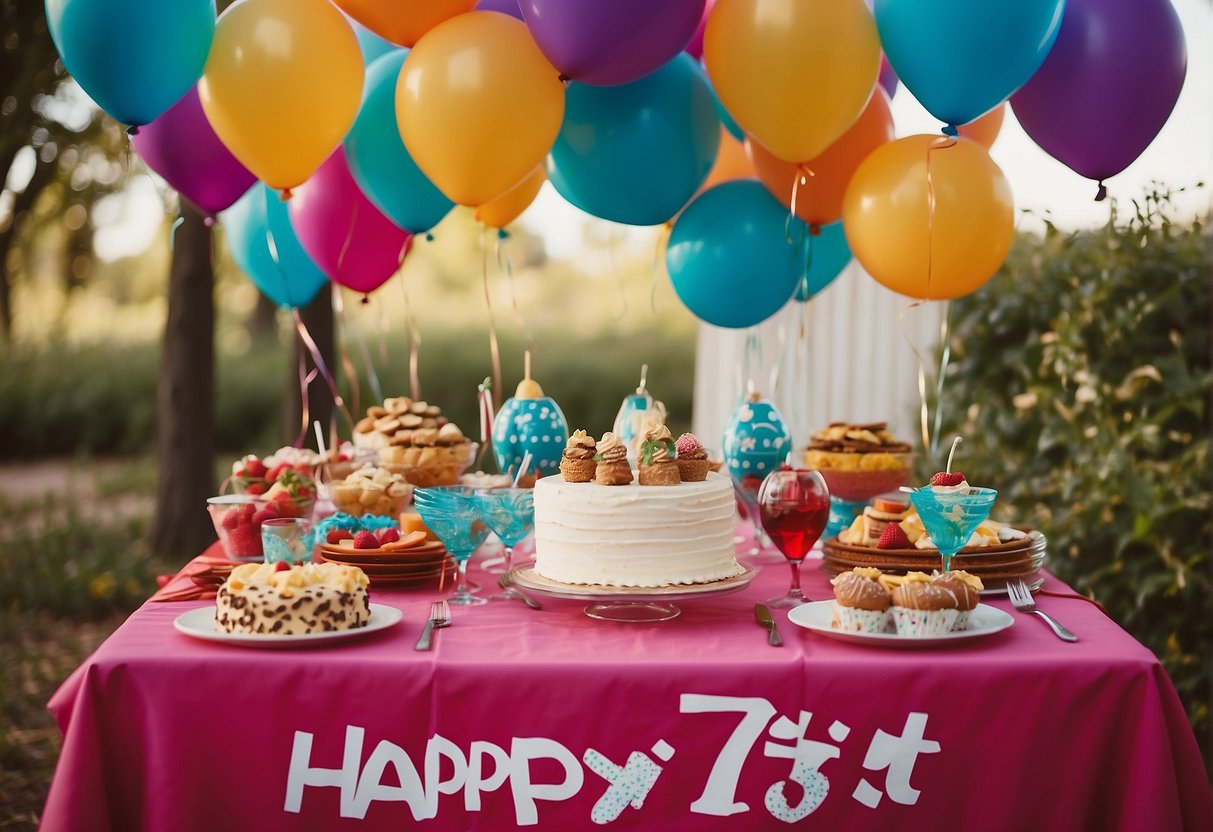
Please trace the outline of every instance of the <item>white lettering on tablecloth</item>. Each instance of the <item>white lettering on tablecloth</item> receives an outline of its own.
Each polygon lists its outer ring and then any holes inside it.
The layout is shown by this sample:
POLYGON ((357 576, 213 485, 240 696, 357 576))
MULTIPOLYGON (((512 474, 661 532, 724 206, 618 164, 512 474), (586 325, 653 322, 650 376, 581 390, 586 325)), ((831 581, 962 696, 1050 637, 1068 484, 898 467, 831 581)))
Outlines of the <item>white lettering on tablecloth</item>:
MULTIPOLYGON (((301 813, 305 788, 337 788, 340 793, 339 813, 342 818, 365 819, 372 802, 404 802, 417 821, 436 818, 440 796, 462 793, 465 810, 480 812, 483 793, 498 791, 508 780, 518 827, 538 824, 539 801, 558 803, 578 795, 585 781, 583 766, 608 784, 590 811, 590 820, 599 825, 615 822, 628 808, 639 811, 665 768, 643 751, 632 751, 621 766, 593 748, 587 748, 580 760, 559 741, 542 737, 512 737, 509 750, 488 741, 473 741, 466 756, 459 746, 437 733, 426 744, 421 772, 402 747, 382 739, 363 764, 365 728, 347 725, 340 768, 325 768, 312 761, 314 734, 295 731, 288 772, 284 811, 301 813), (556 782, 534 782, 533 763, 552 761, 563 770, 556 782)), ((830 775, 821 769, 839 757, 852 728, 835 719, 824 731, 831 742, 808 738, 814 713, 800 710, 795 720, 778 714, 774 706, 764 698, 685 694, 680 699, 681 714, 740 714, 740 718, 717 754, 700 794, 688 807, 691 813, 726 817, 751 811, 749 804, 737 796, 742 769, 764 731, 772 738, 761 745, 766 758, 792 761, 788 778, 771 783, 762 797, 768 815, 790 824, 805 819, 819 808, 830 794, 830 775), (788 780, 800 786, 800 799, 793 806, 785 791, 788 780)), ((927 713, 910 712, 898 736, 876 729, 861 764, 869 772, 885 771, 884 792, 862 777, 850 796, 866 808, 875 809, 886 794, 895 804, 915 805, 921 793, 909 783, 918 755, 939 753, 940 743, 925 738, 927 713)), ((649 749, 662 763, 670 763, 676 749, 660 738, 649 749)))

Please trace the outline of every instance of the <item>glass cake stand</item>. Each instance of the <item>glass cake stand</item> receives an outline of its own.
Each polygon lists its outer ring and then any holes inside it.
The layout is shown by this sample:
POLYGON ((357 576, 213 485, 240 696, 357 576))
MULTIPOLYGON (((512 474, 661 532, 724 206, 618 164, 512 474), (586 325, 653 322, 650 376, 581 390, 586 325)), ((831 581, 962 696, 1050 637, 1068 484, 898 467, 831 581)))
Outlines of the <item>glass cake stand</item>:
POLYGON ((600 620, 630 623, 649 623, 670 620, 680 615, 681 609, 673 602, 685 602, 737 592, 747 587, 759 571, 756 567, 746 567, 742 574, 722 580, 700 584, 649 588, 635 587, 610 587, 560 583, 539 575, 534 570, 532 563, 512 569, 508 576, 509 582, 526 591, 553 598, 593 602, 584 607, 585 615, 600 620))

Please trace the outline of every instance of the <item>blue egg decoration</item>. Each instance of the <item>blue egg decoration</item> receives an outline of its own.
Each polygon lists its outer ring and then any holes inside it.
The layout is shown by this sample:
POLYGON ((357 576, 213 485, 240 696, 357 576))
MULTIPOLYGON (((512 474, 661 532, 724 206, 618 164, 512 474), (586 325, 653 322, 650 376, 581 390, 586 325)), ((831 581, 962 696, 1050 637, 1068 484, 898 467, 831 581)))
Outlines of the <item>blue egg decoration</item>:
POLYGON ((735 410, 726 427, 723 442, 724 460, 730 475, 736 482, 753 475, 761 479, 771 472, 778 469, 785 461, 792 444, 792 440, 784 421, 774 404, 755 392, 750 394, 735 410))
POLYGON ((519 384, 514 397, 506 400, 494 418, 492 436, 494 455, 499 471, 504 473, 517 471, 528 451, 533 455, 528 471, 540 477, 557 473, 569 433, 566 419, 556 402, 543 394, 541 387, 529 377, 519 384))

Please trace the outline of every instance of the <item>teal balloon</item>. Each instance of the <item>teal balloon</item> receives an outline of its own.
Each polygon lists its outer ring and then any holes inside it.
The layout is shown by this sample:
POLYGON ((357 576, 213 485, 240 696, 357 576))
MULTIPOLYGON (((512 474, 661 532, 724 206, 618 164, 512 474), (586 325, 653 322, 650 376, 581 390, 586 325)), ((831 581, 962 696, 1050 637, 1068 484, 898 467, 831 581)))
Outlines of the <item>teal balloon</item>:
POLYGON ((380 57, 398 48, 397 46, 382 38, 353 19, 346 16, 356 35, 360 49, 363 55, 364 65, 368 66, 380 57))
POLYGON ((359 187, 375 206, 396 225, 412 233, 426 232, 446 217, 454 204, 434 186, 418 167, 403 144, 396 118, 395 95, 397 80, 408 49, 395 49, 378 58, 367 67, 363 100, 357 117, 345 140, 346 158, 351 172, 359 187))
POLYGON ((640 226, 660 224, 675 216, 700 187, 714 164, 721 140, 715 99, 702 68, 687 54, 681 53, 654 72, 632 83, 607 88, 571 82, 567 90, 564 120, 548 160, 549 179, 558 192, 573 205, 597 217, 621 223, 640 226))
POLYGON ((874 11, 882 45, 888 59, 903 84, 936 117, 953 127, 970 122, 1000 104, 1029 80, 1046 58, 1060 29, 1065 0, 875 0, 874 11))
POLYGON ((794 294, 803 272, 802 241, 807 233, 804 223, 794 217, 789 223, 789 213, 756 178, 728 181, 705 191, 690 204, 674 224, 666 254, 667 269, 675 291, 686 307, 699 319, 719 327, 738 328, 750 327, 774 315, 794 294))
POLYGON ((717 115, 721 123, 730 134, 740 142, 744 142, 746 137, 744 132, 729 113, 715 92, 714 87, 710 86, 710 79, 709 85, 712 90, 714 102, 716 107, 717 115))
POLYGON ((46 14, 51 36, 69 74, 102 109, 120 123, 135 126, 149 124, 187 94, 202 75, 214 33, 216 11, 214 0, 46 0, 46 14))
POLYGON ((227 243, 233 259, 264 295, 279 306, 294 307, 307 306, 330 281, 304 250, 290 223, 287 207, 277 193, 259 182, 222 215, 227 243))
POLYGON ((819 235, 809 235, 803 241, 803 262, 808 266, 803 268, 801 278, 797 283, 795 298, 799 301, 807 301, 830 285, 852 260, 852 253, 847 243, 842 222, 840 221, 820 227, 819 235))
POLYGON ((536 399, 520 399, 512 397, 506 400, 495 416, 492 428, 493 451, 499 472, 517 471, 527 453, 532 455, 528 470, 541 477, 557 473, 569 433, 566 418, 553 398, 544 396, 536 399))

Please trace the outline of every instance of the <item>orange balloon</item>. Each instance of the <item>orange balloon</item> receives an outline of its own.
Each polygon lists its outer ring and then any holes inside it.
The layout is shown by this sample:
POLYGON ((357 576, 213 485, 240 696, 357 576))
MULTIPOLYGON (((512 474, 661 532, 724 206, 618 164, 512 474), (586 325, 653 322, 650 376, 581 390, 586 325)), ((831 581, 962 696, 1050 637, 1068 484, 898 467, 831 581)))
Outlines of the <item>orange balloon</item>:
POLYGON ((556 69, 542 55, 522 21, 497 12, 471 12, 441 23, 410 51, 404 62, 396 89, 396 116, 402 140, 416 164, 438 189, 458 205, 480 206, 490 202, 516 186, 543 163, 560 130, 564 111, 564 86, 556 69))
POLYGON ((754 169, 747 157, 744 145, 722 126, 721 131, 721 141, 716 161, 704 182, 696 193, 700 193, 718 184, 731 180, 755 177, 754 169))
POLYGON ((476 0, 332 0, 336 5, 369 30, 389 41, 407 47, 415 45, 423 35, 440 23, 457 15, 472 11, 476 0))
POLYGON ((519 216, 533 201, 547 179, 545 165, 540 164, 528 176, 510 190, 491 201, 475 209, 475 219, 492 228, 503 228, 519 216))
POLYGON ((1011 189, 1004 175, 982 146, 964 137, 954 141, 931 135, 915 135, 884 145, 869 155, 853 176, 843 202, 843 222, 848 245, 865 270, 880 283, 900 294, 920 299, 950 299, 973 292, 989 280, 1003 263, 1014 237, 1014 208, 1011 189), (929 208, 933 191, 934 209, 929 208))
POLYGON ((792 209, 792 193, 796 189, 795 212, 799 218, 811 225, 826 225, 841 218, 843 198, 853 173, 871 152, 894 139, 894 125, 887 94, 878 87, 858 120, 823 153, 799 166, 780 160, 753 139, 747 139, 746 149, 755 171, 769 191, 787 207, 792 209), (797 178, 802 176, 804 180, 796 187, 797 178), (807 176, 803 169, 813 174, 807 176))
POLYGON ((958 127, 959 134, 983 145, 986 149, 990 149, 998 137, 1005 117, 1006 103, 1004 102, 993 110, 967 124, 958 127))

